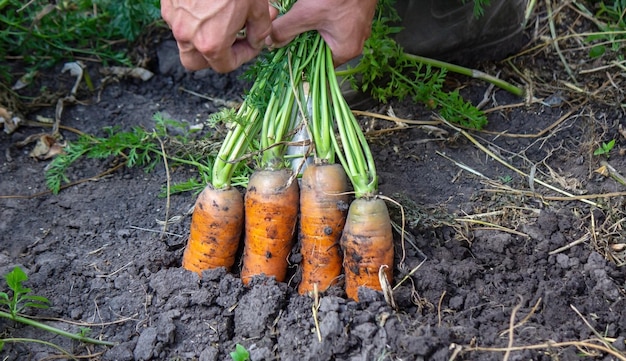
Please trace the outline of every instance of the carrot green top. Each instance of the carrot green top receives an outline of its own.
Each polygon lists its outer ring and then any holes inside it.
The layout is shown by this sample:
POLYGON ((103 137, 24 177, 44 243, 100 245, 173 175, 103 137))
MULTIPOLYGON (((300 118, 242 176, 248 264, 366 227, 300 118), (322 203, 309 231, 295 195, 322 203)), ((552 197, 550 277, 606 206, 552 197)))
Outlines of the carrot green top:
MULTIPOLYGON (((377 192, 377 176, 374 162, 368 143, 358 123, 343 96, 336 76, 330 49, 318 32, 307 32, 298 36, 287 46, 262 55, 248 73, 255 81, 233 120, 234 126, 227 135, 214 163, 212 183, 216 189, 229 186, 237 162, 250 149, 254 139, 259 136, 260 156, 257 163, 261 169, 278 169, 285 166, 285 153, 288 141, 300 115, 306 123, 314 145, 317 159, 332 163, 338 157, 353 185, 357 197, 371 196, 377 192), (308 97, 311 101, 310 115, 305 105, 308 97), (338 132, 340 143, 335 134, 335 126, 338 132), (311 84, 306 90, 305 82, 311 84)), ((295 0, 282 0, 276 5, 282 13, 292 6, 295 0)))

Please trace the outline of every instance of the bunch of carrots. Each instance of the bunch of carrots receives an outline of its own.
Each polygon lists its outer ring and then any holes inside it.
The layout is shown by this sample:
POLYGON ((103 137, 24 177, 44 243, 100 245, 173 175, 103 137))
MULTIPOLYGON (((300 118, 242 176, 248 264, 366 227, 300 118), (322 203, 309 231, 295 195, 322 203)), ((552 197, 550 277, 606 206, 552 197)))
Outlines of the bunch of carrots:
MULTIPOLYGON (((244 242, 241 273, 245 285, 255 276, 263 274, 284 282, 287 273, 289 256, 297 236, 302 257, 299 293, 321 292, 338 283, 343 270, 347 296, 358 301, 357 289, 362 286, 380 290, 379 272, 383 268, 388 281, 392 279, 394 251, 391 223, 386 204, 379 196, 375 164, 366 140, 340 89, 335 73, 330 49, 316 31, 299 35, 289 46, 273 51, 256 63, 256 79, 244 101, 231 120, 232 126, 225 138, 213 167, 212 181, 199 195, 195 205, 188 243, 183 256, 183 268, 200 274, 207 269, 222 267, 231 269, 234 265, 241 238, 244 242), (301 160, 312 159, 304 169, 290 166, 299 159, 288 158, 287 149, 295 133, 305 131, 310 139, 309 151, 297 156, 301 160), (231 184, 234 171, 250 153, 256 157, 256 167, 249 179, 245 195, 231 184), (355 197, 351 202, 350 183, 355 197)), ((282 10, 288 9, 295 0, 283 0, 282 10)))

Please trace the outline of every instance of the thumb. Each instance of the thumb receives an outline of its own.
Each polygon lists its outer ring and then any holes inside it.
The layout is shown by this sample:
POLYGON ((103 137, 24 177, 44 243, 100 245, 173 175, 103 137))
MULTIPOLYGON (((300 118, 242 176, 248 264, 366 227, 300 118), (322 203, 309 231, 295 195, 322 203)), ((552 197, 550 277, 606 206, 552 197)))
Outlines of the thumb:
POLYGON ((275 7, 270 4, 269 7, 270 20, 272 21, 276 19, 279 14, 279 10, 275 7))

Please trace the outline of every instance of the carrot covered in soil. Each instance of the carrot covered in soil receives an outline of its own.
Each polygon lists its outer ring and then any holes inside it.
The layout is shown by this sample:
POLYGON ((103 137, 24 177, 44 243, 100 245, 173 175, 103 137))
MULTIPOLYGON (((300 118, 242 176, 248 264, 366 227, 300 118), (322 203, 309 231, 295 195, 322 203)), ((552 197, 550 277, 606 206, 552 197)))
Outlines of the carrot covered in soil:
POLYGON ((222 267, 229 269, 234 263, 243 227, 244 218, 243 207, 243 195, 235 188, 215 189, 211 186, 207 186, 200 194, 197 199, 192 217, 189 240, 183 255, 182 266, 186 269, 201 274, 204 270, 222 267))
POLYGON ((340 164, 314 164, 305 169, 301 180, 300 203, 300 228, 299 237, 302 260, 301 266, 302 276, 298 289, 299 294, 305 294, 314 291, 316 283, 318 292, 323 292, 338 281, 342 271, 342 253, 339 242, 345 222, 349 202, 348 187, 348 182, 345 172, 340 164))
POLYGON ((253 276, 264 274, 268 276, 273 276, 280 282, 284 281, 288 266, 288 257, 291 251, 298 214, 298 200, 299 194, 298 183, 292 176, 291 170, 283 169, 281 170, 263 170, 255 171, 250 178, 245 198, 245 245, 243 257, 243 267, 241 273, 241 278, 245 285, 250 281, 253 276))
POLYGON ((351 203, 346 224, 342 234, 341 243, 344 253, 345 291, 349 297, 358 300, 358 287, 365 287, 378 290, 381 289, 378 273, 381 265, 388 265, 385 271, 387 277, 391 282, 393 275, 392 270, 394 258, 393 237, 390 217, 385 202, 379 198, 357 198, 351 203))

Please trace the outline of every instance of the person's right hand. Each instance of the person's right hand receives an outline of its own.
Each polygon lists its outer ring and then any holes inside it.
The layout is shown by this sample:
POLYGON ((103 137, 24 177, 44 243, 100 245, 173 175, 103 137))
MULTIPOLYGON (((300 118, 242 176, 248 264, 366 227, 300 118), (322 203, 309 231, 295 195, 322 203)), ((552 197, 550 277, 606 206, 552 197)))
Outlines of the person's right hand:
POLYGON ((267 0, 213 0, 209 1, 195 0, 161 0, 161 13, 163 18, 170 27, 179 47, 181 63, 186 68, 190 70, 197 70, 209 67, 218 72, 228 72, 234 70, 260 53, 271 30, 271 19, 267 0), (245 37, 240 36, 241 29, 245 29, 245 37))
POLYGON ((334 65, 338 66, 361 54, 364 43, 371 33, 371 27, 376 8, 377 0, 298 0, 287 13, 273 20, 271 34, 266 40, 266 44, 271 47, 278 47, 285 46, 296 36, 301 33, 312 30, 317 30, 332 50, 334 65))

